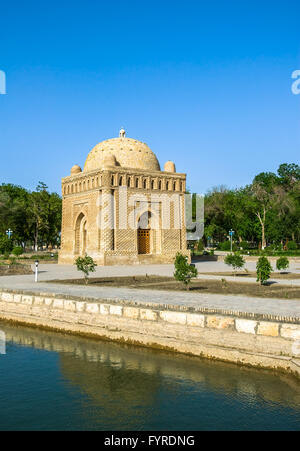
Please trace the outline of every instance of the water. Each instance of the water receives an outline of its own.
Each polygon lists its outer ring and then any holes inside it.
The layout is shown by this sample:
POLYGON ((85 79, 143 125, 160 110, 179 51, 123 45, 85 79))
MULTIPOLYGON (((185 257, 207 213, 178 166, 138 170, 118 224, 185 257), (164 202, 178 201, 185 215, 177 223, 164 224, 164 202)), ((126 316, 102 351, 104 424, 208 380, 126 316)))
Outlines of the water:
POLYGON ((98 341, 0 323, 0 329, 6 333, 7 342, 6 355, 0 355, 0 430, 206 430, 300 430, 300 382, 292 377, 266 371, 241 368, 234 365, 206 361, 201 359, 98 341))

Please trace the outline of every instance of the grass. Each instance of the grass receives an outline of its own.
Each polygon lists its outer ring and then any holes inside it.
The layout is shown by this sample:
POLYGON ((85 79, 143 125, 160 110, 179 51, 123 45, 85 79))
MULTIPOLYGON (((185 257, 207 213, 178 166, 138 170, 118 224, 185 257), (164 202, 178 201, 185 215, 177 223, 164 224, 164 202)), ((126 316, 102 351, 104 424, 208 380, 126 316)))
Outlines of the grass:
POLYGON ((24 254, 19 257, 18 256, 18 260, 34 260, 32 261, 38 260, 42 260, 53 261, 53 260, 57 261, 58 259, 58 254, 53 254, 53 257, 51 257, 51 253, 47 254, 43 254, 41 255, 37 254, 28 256, 25 254, 24 254))
POLYGON ((28 254, 30 255, 23 254, 20 256, 14 256, 12 253, 7 259, 3 256, 4 255, 0 256, 0 264, 24 264, 24 263, 28 265, 32 264, 37 260, 41 261, 44 263, 57 263, 58 259, 58 255, 57 253, 53 254, 53 257, 51 257, 51 253, 46 253, 48 254, 28 254))

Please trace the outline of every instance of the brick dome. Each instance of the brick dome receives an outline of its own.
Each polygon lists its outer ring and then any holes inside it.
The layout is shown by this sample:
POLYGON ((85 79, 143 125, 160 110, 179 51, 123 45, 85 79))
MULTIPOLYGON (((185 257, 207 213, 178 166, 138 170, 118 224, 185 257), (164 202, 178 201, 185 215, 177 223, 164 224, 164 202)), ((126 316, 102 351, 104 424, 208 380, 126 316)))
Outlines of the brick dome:
POLYGON ((90 152, 86 160, 84 168, 84 172, 87 172, 106 167, 108 161, 115 161, 117 166, 128 168, 139 169, 153 171, 160 171, 160 166, 156 156, 146 144, 134 139, 124 137, 125 131, 121 129, 119 138, 115 138, 104 141, 96 145, 90 152))
POLYGON ((176 168, 174 162, 170 161, 167 161, 164 166, 164 171, 167 172, 175 173, 176 172, 176 168))
POLYGON ((74 165, 71 169, 71 175, 75 175, 82 172, 82 170, 80 166, 78 165, 74 165))

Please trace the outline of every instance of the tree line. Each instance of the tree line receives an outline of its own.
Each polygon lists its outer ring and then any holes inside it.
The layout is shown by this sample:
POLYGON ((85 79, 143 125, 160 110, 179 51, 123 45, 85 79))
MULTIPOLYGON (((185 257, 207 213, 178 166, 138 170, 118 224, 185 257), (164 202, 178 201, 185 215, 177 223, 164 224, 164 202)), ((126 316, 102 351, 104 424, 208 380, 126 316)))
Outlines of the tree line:
MULTIPOLYGON (((260 244, 264 248, 268 244, 278 244, 285 245, 288 241, 300 244, 300 165, 284 163, 279 166, 277 173, 269 172, 263 172, 257 175, 251 184, 238 189, 229 189, 223 186, 213 188, 205 196, 205 220, 204 242, 226 242, 230 228, 235 231, 235 238, 241 242, 245 241, 260 244)), ((40 247, 59 246, 60 242, 62 207, 62 198, 56 193, 50 193, 47 186, 40 181, 35 190, 30 191, 20 186, 9 184, 0 184, 0 242, 7 239, 6 231, 11 230, 13 243, 22 247, 31 246, 36 250, 40 247)))
POLYGON ((62 203, 61 197, 56 193, 50 193, 47 186, 42 182, 39 183, 34 191, 30 191, 20 186, 9 184, 4 184, 0 185, 0 243, 7 243, 6 246, 15 245, 24 247, 31 246, 37 251, 39 247, 59 246, 60 242, 62 203), (7 234, 8 230, 12 232, 11 238, 9 238, 10 232, 7 234))
POLYGON ((285 246, 288 241, 300 243, 300 165, 284 163, 279 166, 277 173, 269 172, 263 172, 257 175, 251 184, 241 188, 232 190, 222 186, 214 188, 205 195, 205 228, 204 239, 207 241, 211 240, 219 242, 226 240, 230 229, 235 230, 235 237, 239 242, 246 241, 260 244, 263 249, 269 244, 279 244, 285 246))

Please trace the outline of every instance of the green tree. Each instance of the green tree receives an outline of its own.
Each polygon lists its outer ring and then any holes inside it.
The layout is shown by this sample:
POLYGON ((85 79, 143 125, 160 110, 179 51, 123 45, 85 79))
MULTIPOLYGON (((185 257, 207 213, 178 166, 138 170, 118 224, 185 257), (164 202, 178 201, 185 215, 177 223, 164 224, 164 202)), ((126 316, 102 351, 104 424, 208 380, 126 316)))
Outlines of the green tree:
POLYGON ((265 256, 261 256, 258 260, 256 267, 257 277, 257 282, 260 282, 262 286, 270 277, 271 273, 273 269, 269 261, 265 256))
POLYGON ((255 214, 259 221, 261 228, 261 241, 262 249, 265 249, 266 245, 266 237, 265 233, 266 229, 266 217, 267 213, 271 208, 271 198, 272 196, 270 187, 260 182, 254 182, 252 186, 252 191, 254 196, 255 202, 255 214))
POLYGON ((297 250, 297 243, 294 241, 289 241, 287 244, 287 249, 291 251, 297 250))
POLYGON ((246 241, 241 241, 240 244, 240 249, 244 251, 248 250, 248 242, 246 241))
POLYGON ((231 190, 223 186, 213 188, 205 195, 205 229, 204 233, 205 239, 209 236, 220 243, 227 239, 228 231, 232 228, 236 232, 235 236, 241 241, 257 242, 261 241, 263 249, 269 243, 283 244, 288 240, 300 243, 300 166, 286 163, 279 167, 277 174, 270 172, 262 172, 255 177, 251 185, 235 190, 231 190))
POLYGON ((187 289, 189 289, 189 285, 191 281, 191 279, 197 277, 198 273, 198 272, 195 266, 189 264, 188 261, 188 257, 181 254, 182 253, 177 253, 176 256, 174 265, 175 267, 174 278, 178 281, 183 282, 187 289))
POLYGON ((197 249, 199 252, 203 252, 204 251, 204 247, 203 240, 201 239, 197 242, 196 247, 197 245, 197 249))
POLYGON ((28 221, 29 217, 27 211, 29 192, 23 188, 12 184, 2 184, 0 187, 0 232, 4 233, 9 228, 13 230, 13 240, 22 245, 27 240, 30 238, 29 232, 28 221))
POLYGON ((290 186, 300 181, 300 166, 294 163, 290 164, 285 163, 280 165, 278 171, 278 175, 282 184, 288 185, 290 186))
POLYGON ((10 254, 13 248, 13 243, 12 239, 8 238, 5 234, 1 235, 0 236, 0 254, 10 254))
POLYGON ((51 244, 52 246, 59 245, 60 243, 61 222, 62 220, 62 200, 60 196, 56 193, 51 193, 49 198, 48 219, 49 223, 48 234, 45 238, 45 240, 47 247, 51 244))
POLYGON ((85 257, 78 257, 75 261, 76 267, 77 265, 77 270, 83 272, 86 285, 88 284, 90 271, 91 272, 95 272, 96 264, 92 258, 86 254, 85 257))
POLYGON ((286 256, 282 256, 276 260, 276 266, 277 270, 282 271, 288 269, 289 265, 289 261, 287 257, 286 256))
POLYGON ((35 249, 39 244, 48 246, 50 244, 55 245, 59 244, 59 240, 61 225, 61 213, 62 201, 58 194, 48 192, 48 188, 44 183, 40 182, 36 190, 32 193, 22 187, 10 184, 4 184, 0 185, 0 233, 4 234, 9 227, 13 232, 12 238, 15 245, 25 247, 26 242, 35 243, 35 249))
POLYGON ((30 194, 29 210, 31 214, 31 221, 30 219, 32 233, 34 241, 34 245, 36 252, 38 249, 39 241, 48 247, 49 243, 53 245, 58 243, 59 235, 61 224, 61 199, 56 193, 49 193, 48 188, 43 182, 40 181, 35 191, 30 194))
POLYGON ((34 238, 34 248, 36 252, 38 250, 39 238, 45 235, 49 229, 48 217, 49 199, 49 193, 46 186, 43 182, 39 182, 36 191, 32 192, 30 196, 30 203, 29 208, 32 215, 32 222, 31 220, 33 234, 34 238))
POLYGON ((237 252, 237 253, 227 255, 224 260, 225 264, 230 266, 234 269, 233 270, 235 274, 237 269, 242 269, 246 263, 243 257, 237 252))
POLYGON ((23 253, 23 248, 21 246, 17 246, 13 248, 12 253, 13 255, 18 256, 22 255, 23 253))

